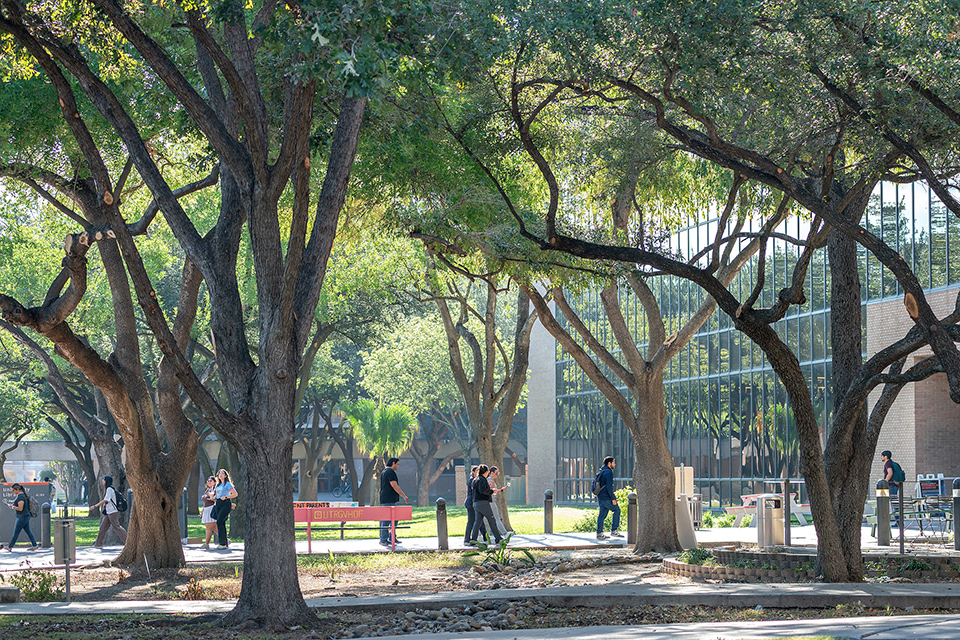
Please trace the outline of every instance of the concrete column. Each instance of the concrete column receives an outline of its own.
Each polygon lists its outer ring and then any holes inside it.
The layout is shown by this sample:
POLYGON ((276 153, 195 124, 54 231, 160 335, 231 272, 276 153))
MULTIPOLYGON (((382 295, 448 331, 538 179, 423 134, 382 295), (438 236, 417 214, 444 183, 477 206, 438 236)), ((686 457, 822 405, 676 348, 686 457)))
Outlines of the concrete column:
POLYGON ((465 470, 465 465, 455 465, 455 482, 456 502, 456 506, 463 505, 466 499, 467 483, 467 473, 465 470))
POLYGON ((538 320, 532 331, 530 349, 527 406, 527 462, 526 503, 532 505, 540 505, 546 490, 553 491, 557 468, 556 423, 556 342, 538 320))

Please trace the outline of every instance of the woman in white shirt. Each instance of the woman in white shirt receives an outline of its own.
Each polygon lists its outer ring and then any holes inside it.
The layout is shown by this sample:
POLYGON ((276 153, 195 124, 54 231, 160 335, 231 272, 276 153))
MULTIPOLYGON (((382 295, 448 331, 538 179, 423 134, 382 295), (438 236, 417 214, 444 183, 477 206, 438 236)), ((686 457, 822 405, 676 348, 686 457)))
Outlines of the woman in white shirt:
POLYGON ((127 536, 127 532, 120 524, 117 506, 116 491, 112 486, 113 480, 112 476, 106 475, 103 479, 102 483, 104 487, 103 499, 91 508, 104 507, 101 511, 101 519, 99 533, 94 545, 98 549, 103 547, 104 540, 108 530, 112 528, 120 538, 121 542, 125 544, 127 536))

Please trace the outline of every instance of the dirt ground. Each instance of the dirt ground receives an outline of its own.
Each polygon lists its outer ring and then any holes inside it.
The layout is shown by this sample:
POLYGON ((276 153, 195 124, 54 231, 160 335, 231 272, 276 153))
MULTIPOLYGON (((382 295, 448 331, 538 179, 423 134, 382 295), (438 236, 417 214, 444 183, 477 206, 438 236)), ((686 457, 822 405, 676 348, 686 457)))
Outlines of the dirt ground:
MULTIPOLYGON (((157 572, 148 575, 144 572, 132 573, 118 568, 89 567, 71 572, 71 591, 74 600, 81 601, 123 600, 236 599, 239 594, 241 581, 237 565, 212 564, 208 565, 191 565, 182 569, 157 572)), ((392 567, 382 572, 361 571, 345 572, 332 579, 320 568, 300 571, 300 587, 305 598, 386 595, 401 593, 426 593, 455 590, 460 586, 450 581, 472 574, 468 567, 428 568, 418 566, 409 568, 392 567)), ((605 565, 559 574, 554 578, 558 587, 619 582, 625 583, 670 584, 683 581, 679 578, 658 573, 659 561, 655 562, 605 565)), ((566 552, 562 558, 569 562, 597 557, 589 552, 566 552)))

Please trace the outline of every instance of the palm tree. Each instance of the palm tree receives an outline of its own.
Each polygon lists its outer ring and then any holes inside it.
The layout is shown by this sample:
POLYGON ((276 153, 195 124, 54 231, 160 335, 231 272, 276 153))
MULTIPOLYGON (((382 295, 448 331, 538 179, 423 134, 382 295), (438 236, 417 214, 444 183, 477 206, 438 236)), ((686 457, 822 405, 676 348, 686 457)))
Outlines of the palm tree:
POLYGON ((343 413, 349 423, 358 449, 364 454, 372 457, 376 465, 368 465, 360 485, 359 497, 367 496, 367 490, 374 471, 379 472, 383 467, 384 461, 390 453, 398 455, 410 447, 418 426, 415 416, 407 407, 400 405, 386 405, 378 407, 374 401, 369 399, 361 399, 353 403, 343 404, 343 413))

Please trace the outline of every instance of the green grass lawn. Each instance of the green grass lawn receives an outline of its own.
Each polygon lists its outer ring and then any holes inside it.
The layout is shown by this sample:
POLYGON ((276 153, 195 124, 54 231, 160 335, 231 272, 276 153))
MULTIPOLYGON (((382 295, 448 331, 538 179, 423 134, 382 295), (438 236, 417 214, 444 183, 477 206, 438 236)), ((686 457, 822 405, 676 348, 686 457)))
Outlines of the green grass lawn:
MULTIPOLYGON (((543 533, 543 506, 511 506, 509 512, 512 528, 518 535, 543 533)), ((398 538, 436 537, 437 532, 436 507, 413 507, 413 523, 400 523, 410 525, 410 529, 401 529, 398 538)), ((554 507, 554 533, 567 533, 575 531, 577 522, 590 515, 596 517, 596 509, 589 509, 570 507, 554 507)), ((94 543, 99 529, 99 521, 81 516, 86 510, 72 514, 76 519, 76 545, 89 546, 94 543)), ((447 507, 448 534, 452 540, 463 536, 467 519, 465 507, 447 507)), ((347 528, 344 533, 344 539, 370 539, 378 536, 375 530, 352 529, 347 528)), ((198 516, 190 516, 188 524, 188 537, 204 537, 205 529, 198 516)), ((311 536, 315 540, 340 539, 340 531, 318 531, 314 529, 311 536)), ((305 529, 296 533, 297 540, 307 540, 305 529)), ((375 526, 375 523, 356 523, 357 526, 375 526)), ((321 526, 332 526, 336 523, 326 523, 321 526)))

